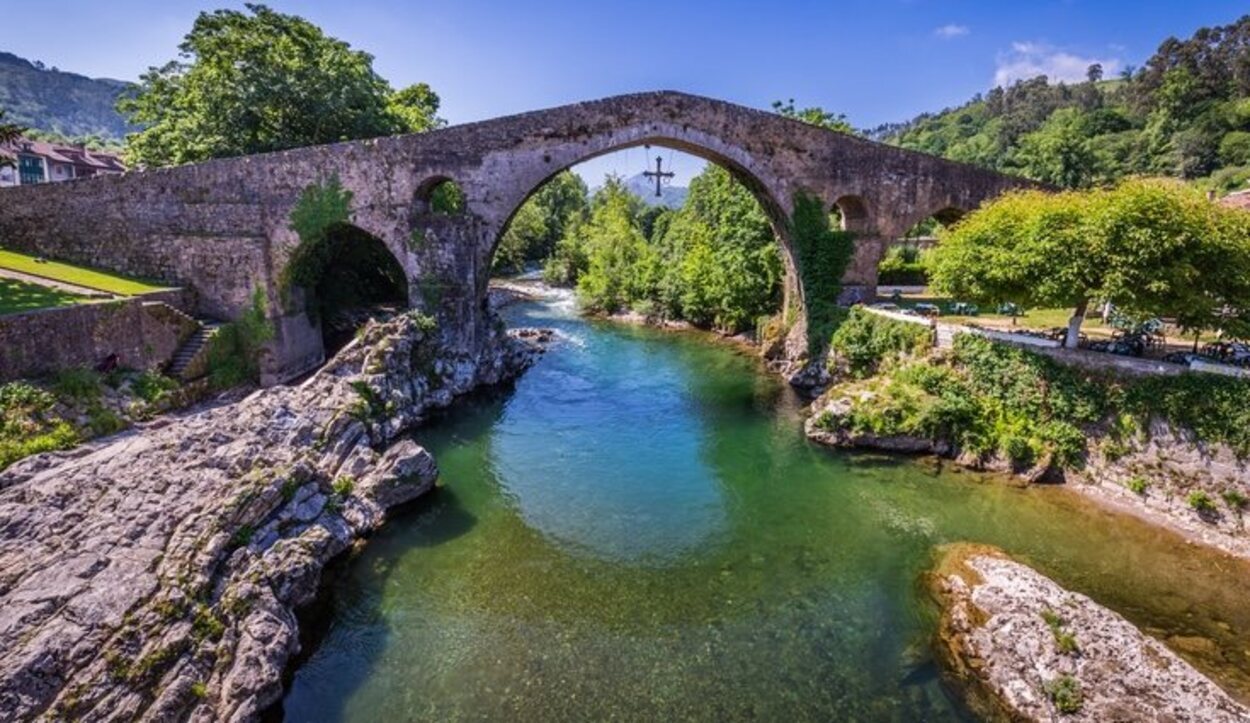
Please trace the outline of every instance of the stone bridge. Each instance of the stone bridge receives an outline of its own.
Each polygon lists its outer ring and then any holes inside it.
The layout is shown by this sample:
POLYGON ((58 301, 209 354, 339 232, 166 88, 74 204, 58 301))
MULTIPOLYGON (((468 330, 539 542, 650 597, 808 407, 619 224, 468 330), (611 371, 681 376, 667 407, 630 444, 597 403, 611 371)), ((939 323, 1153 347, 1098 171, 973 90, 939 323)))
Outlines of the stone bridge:
POLYGON ((845 229, 856 232, 856 256, 843 281, 851 292, 865 295, 875 292, 876 266, 889 242, 928 216, 952 218, 1011 188, 1030 185, 1021 179, 861 139, 730 103, 673 92, 627 95, 457 126, 421 134, 364 140, 46 185, 0 189, 0 246, 181 284, 195 291, 198 314, 233 319, 249 304, 255 289, 263 289, 277 333, 263 370, 269 383, 288 379, 322 362, 325 352, 318 321, 279 289, 279 277, 300 239, 291 227, 291 213, 304 189, 335 177, 353 194, 350 223, 383 243, 407 278, 409 304, 436 312, 468 350, 485 335, 487 284, 495 245, 521 203, 555 173, 595 156, 643 144, 673 147, 726 167, 754 192, 775 226, 787 269, 786 302, 803 309, 803 288, 796 273, 786 222, 796 192, 809 193, 840 209, 845 229), (436 213, 429 202, 434 188, 450 179, 463 191, 464 211, 454 214, 436 213))

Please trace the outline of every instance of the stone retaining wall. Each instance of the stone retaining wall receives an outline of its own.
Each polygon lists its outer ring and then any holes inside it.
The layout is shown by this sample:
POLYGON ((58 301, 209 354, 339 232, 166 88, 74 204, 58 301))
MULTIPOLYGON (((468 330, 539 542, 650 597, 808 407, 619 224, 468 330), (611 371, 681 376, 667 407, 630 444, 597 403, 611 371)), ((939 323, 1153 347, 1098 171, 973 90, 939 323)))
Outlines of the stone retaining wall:
MULTIPOLYGON (((195 332, 195 321, 163 301, 150 301, 145 297, 133 297, 120 300, 33 311, 19 314, 0 316, 0 382, 21 378, 42 376, 67 368, 93 366, 111 353, 116 353, 122 366, 139 369, 158 367, 168 361, 181 343, 195 332)), ((169 296, 176 301, 180 290, 173 290, 169 296)))

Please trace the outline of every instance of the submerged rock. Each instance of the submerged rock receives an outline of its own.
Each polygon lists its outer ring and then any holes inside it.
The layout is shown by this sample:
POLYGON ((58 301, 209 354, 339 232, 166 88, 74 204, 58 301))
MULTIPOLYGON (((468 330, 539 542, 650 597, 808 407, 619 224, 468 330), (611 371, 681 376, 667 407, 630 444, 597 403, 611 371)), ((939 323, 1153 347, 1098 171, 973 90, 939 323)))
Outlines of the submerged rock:
POLYGON ((1082 595, 1065 590, 1048 578, 988 547, 958 544, 946 549, 930 583, 942 609, 937 652, 948 679, 964 694, 971 709, 986 719, 1041 721, 1250 721, 1250 711, 1156 640, 1142 633, 1125 619, 1082 595))
POLYGON ((536 346, 497 332, 474 355, 447 350, 417 316, 406 314, 384 323, 368 325, 363 336, 302 385, 262 390, 241 401, 125 433, 92 448, 29 458, 0 473, 0 686, 0 720, 253 720, 282 694, 281 673, 299 645, 295 609, 313 599, 323 564, 383 522, 387 508, 419 496, 433 486, 438 470, 429 452, 401 434, 461 393, 513 377, 531 363, 536 346))

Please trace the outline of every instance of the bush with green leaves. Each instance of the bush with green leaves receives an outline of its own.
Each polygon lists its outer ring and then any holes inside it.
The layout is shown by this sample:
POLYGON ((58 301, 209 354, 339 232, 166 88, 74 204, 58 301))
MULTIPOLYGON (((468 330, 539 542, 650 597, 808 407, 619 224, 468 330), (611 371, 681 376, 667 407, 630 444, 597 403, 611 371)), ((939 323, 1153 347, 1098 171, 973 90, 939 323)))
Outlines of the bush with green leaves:
POLYGON ((1079 712, 1083 706, 1083 697, 1080 685, 1076 678, 1069 674, 1064 674, 1045 684, 1044 689, 1051 701, 1062 714, 1073 714, 1079 712))
POLYGON ((1206 492, 1202 490, 1193 490, 1187 495, 1186 500, 1187 504, 1199 514, 1210 515, 1217 513, 1218 509, 1214 499, 1206 492))
MULTIPOLYGON (((1081 466, 1088 441, 1081 427, 1101 421, 1106 409, 1106 390, 1047 358, 971 335, 958 335, 951 353, 943 356, 915 357, 896 365, 883 367, 885 371, 870 383, 874 395, 853 404, 848 423, 853 430, 881 435, 906 435, 946 441, 960 449, 980 456, 997 455, 1021 469, 1045 460, 1061 468, 1081 466)), ((846 344, 845 338, 864 339, 871 335, 854 331, 865 324, 854 316, 837 333, 844 338, 834 342, 835 349, 846 344)), ((881 345, 888 351, 907 348, 908 337, 903 335, 881 345)), ((873 343, 860 341, 864 359, 872 362, 890 354, 872 355, 873 343)))
POLYGON ((77 430, 68 422, 55 415, 56 398, 52 393, 21 381, 0 385, 0 470, 16 461, 34 454, 68 448, 78 443, 80 436, 77 430))
POLYGON ((879 285, 920 286, 928 285, 928 272, 925 253, 914 245, 892 246, 878 266, 878 281, 879 285))
POLYGON ((260 357, 266 343, 273 338, 274 330, 271 322, 267 317, 265 299, 262 290, 258 289, 253 293, 252 303, 235 321, 222 325, 211 339, 207 351, 208 382, 215 388, 223 389, 259 381, 260 373, 260 357))
POLYGON ((844 363, 853 376, 862 377, 874 372, 882 363, 896 359, 901 356, 924 354, 932 345, 932 330, 926 324, 915 324, 891 319, 871 312, 861 307, 851 309, 832 335, 829 342, 831 352, 830 364, 844 363))

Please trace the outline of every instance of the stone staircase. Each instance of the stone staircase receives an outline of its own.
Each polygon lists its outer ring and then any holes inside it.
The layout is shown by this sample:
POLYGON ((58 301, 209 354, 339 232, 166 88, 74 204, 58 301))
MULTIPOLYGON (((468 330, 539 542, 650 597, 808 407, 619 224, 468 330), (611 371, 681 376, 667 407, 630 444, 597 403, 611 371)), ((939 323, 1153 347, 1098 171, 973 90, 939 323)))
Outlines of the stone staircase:
POLYGON ((203 375, 204 366, 201 362, 206 353, 209 341, 216 335, 221 324, 217 322, 205 319, 197 319, 198 328, 175 352, 173 357, 167 366, 165 374, 180 381, 188 381, 203 375))

